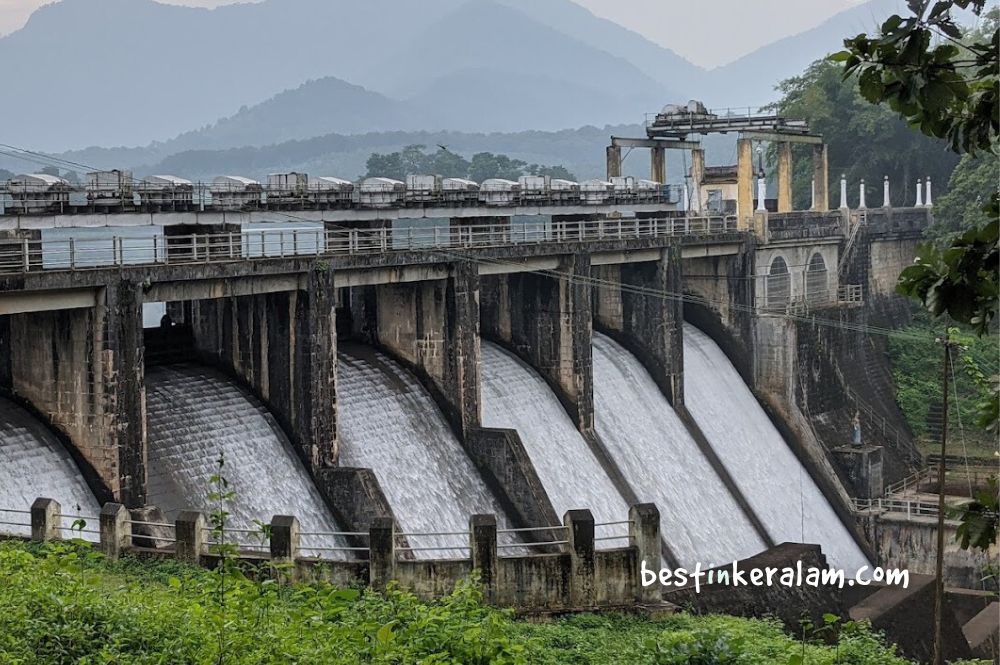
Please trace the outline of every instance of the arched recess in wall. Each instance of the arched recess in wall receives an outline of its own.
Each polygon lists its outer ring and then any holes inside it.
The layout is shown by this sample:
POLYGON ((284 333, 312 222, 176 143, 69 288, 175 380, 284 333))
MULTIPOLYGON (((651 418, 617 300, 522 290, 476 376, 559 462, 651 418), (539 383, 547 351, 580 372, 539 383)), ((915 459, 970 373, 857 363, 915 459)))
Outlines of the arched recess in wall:
POLYGON ((826 302, 829 298, 828 272, 824 258, 819 252, 813 252, 806 269, 805 282, 805 297, 808 302, 826 302))
POLYGON ((776 256, 770 264, 766 281, 766 300, 768 309, 781 309, 789 303, 791 294, 790 274, 787 263, 782 256, 776 256))

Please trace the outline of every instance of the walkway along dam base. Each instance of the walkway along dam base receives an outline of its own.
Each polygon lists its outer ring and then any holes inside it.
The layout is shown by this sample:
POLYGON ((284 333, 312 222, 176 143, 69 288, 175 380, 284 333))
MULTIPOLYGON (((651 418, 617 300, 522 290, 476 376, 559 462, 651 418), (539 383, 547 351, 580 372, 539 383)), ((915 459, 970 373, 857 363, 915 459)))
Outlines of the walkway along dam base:
MULTIPOLYGON (((887 486, 916 472, 920 460, 891 391, 880 340, 866 331, 906 317, 893 285, 931 219, 930 207, 829 209, 825 184, 810 211, 756 209, 740 199, 732 215, 678 202, 664 193, 616 195, 613 185, 596 205, 578 199, 527 203, 522 192, 503 200, 449 203, 400 201, 287 206, 261 201, 225 210, 114 207, 19 210, 0 216, 0 514, 11 536, 65 537, 78 516, 89 524, 79 535, 106 549, 172 552, 181 558, 211 562, 205 529, 207 480, 221 452, 236 493, 231 525, 247 555, 292 559, 303 576, 320 560, 335 582, 366 581, 378 587, 393 579, 427 597, 442 593, 476 568, 492 602, 525 610, 658 605, 663 594, 637 585, 641 559, 672 566, 723 565, 736 559, 813 560, 847 569, 880 564, 889 552, 872 507, 887 486), (860 411, 865 447, 851 448, 852 419, 860 411), (260 539, 257 523, 271 524, 270 541, 260 539)), ((716 609, 739 613, 752 605, 852 608, 855 598, 805 600, 761 591, 758 597, 716 609)), ((824 151, 816 149, 817 175, 825 180, 824 151)))

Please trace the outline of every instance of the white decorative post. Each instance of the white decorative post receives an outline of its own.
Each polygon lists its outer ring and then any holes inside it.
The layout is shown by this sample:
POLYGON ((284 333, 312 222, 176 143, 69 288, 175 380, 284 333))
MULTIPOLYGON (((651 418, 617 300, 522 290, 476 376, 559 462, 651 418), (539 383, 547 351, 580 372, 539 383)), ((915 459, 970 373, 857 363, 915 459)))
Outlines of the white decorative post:
POLYGON ((840 209, 844 209, 848 208, 847 199, 847 186, 846 175, 842 175, 840 183, 840 209))
POLYGON ((865 183, 864 179, 861 179, 859 189, 859 209, 866 209, 865 194, 865 183))
POLYGON ((923 182, 918 178, 916 185, 916 198, 915 207, 922 207, 923 205, 922 192, 923 182))
POLYGON ((932 207, 931 179, 929 176, 926 179, 926 185, 925 202, 924 202, 927 207, 932 207))
POLYGON ((816 182, 814 177, 811 181, 811 210, 816 210, 816 182))
POLYGON ((884 176, 883 191, 883 207, 887 208, 891 207, 889 178, 888 175, 884 176))
POLYGON ((765 205, 766 191, 766 178, 758 178, 758 200, 757 211, 765 211, 766 209, 765 205))

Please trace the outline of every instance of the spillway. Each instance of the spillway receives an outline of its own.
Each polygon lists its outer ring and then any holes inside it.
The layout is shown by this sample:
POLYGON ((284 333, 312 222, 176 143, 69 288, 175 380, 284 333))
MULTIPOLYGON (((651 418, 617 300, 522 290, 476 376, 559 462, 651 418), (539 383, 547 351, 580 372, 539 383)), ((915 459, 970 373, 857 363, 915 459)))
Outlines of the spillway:
MULTIPOLYGON (((180 510, 193 509, 209 512, 214 509, 206 494, 213 490, 208 481, 217 471, 216 463, 221 453, 226 458, 223 473, 236 495, 228 507, 232 529, 255 529, 254 519, 268 523, 274 515, 293 515, 298 518, 302 532, 334 532, 341 531, 284 433, 260 403, 216 371, 199 366, 182 364, 163 367, 148 367, 146 374, 147 402, 149 503, 159 506, 172 520, 180 510)), ((315 554, 313 547, 344 547, 348 544, 339 536, 303 536, 302 549, 315 554)), ((323 557, 337 559, 350 558, 342 551, 323 551, 323 557)), ((240 541, 252 541, 253 536, 247 533, 240 541)))
POLYGON ((597 431, 640 500, 655 503, 661 512, 661 533, 681 566, 692 566, 697 562, 721 564, 756 554, 767 547, 642 364, 630 353, 608 337, 595 332, 593 339, 594 396, 597 431))
MULTIPOLYGON (((0 397, 0 508, 15 511, 29 511, 35 499, 41 497, 54 499, 60 503, 63 517, 61 521, 63 527, 71 527, 76 516, 86 517, 85 530, 97 530, 100 507, 68 451, 49 429, 21 407, 6 399, 0 397)), ((19 512, 0 511, 0 532, 22 535, 30 535, 30 515, 19 512)), ((62 531, 61 536, 65 538, 76 537, 94 541, 98 538, 96 534, 68 531, 62 531)))
POLYGON ((829 564, 846 569, 868 565, 867 558, 806 470, 797 459, 726 355, 708 336, 693 326, 684 324, 685 403, 724 465, 776 543, 787 541, 821 544, 829 564))
MULTIPOLYGON (((542 377, 516 357, 495 344, 484 340, 482 344, 482 398, 484 427, 517 429, 542 484, 559 516, 571 509, 589 508, 597 523, 627 520, 628 506, 551 389, 542 377)), ((627 539, 601 542, 604 547, 627 545, 627 539)), ((617 535, 625 530, 621 528, 614 533, 598 531, 597 536, 617 535)))
POLYGON ((460 535, 410 537, 411 547, 433 547, 442 549, 413 551, 418 558, 467 558, 469 519, 472 514, 496 514, 500 528, 509 527, 510 523, 499 503, 487 487, 429 394, 409 372, 383 354, 369 348, 342 344, 338 369, 338 391, 342 466, 372 468, 403 531, 409 533, 448 532, 460 535))

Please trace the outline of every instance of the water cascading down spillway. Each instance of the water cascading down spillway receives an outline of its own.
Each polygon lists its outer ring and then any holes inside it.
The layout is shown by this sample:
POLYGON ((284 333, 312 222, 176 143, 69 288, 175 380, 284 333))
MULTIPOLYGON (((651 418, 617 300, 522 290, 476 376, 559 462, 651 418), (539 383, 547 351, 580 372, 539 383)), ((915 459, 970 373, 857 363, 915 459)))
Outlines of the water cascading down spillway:
POLYGON ((869 563, 866 556, 831 506, 808 472, 798 460, 729 359, 710 337, 690 324, 684 325, 685 403, 725 467, 775 542, 787 541, 820 544, 829 564, 844 569, 856 569, 869 563))
MULTIPOLYGON (((208 480, 218 472, 217 461, 223 455, 225 463, 222 472, 234 494, 226 509, 229 513, 229 526, 234 530, 256 530, 255 520, 268 524, 274 515, 292 515, 300 521, 300 531, 327 534, 341 531, 286 436, 262 404, 216 371, 195 365, 181 364, 146 368, 147 399, 149 504, 159 506, 171 520, 182 510, 199 510, 208 513, 217 509, 207 494, 215 489, 208 480)), ((307 553, 318 553, 311 548, 342 548, 349 544, 340 536, 302 536, 302 549, 307 553)), ((324 558, 350 558, 342 551, 323 551, 324 558)), ((240 542, 253 541, 253 534, 244 534, 240 542)))
POLYGON ((753 555, 765 549, 766 545, 656 384, 637 358, 607 336, 595 332, 593 339, 594 398, 597 431, 640 501, 656 503, 661 513, 661 532, 678 565, 690 567, 699 562, 721 564, 753 555))
MULTIPOLYGON (((0 532, 21 535, 30 535, 30 516, 20 511, 28 511, 36 498, 51 498, 61 503, 62 527, 72 527, 76 515, 86 518, 85 531, 96 531, 100 507, 66 448, 45 426, 23 409, 7 399, 0 398, 0 510, 0 523, 0 532)), ((78 537, 88 540, 97 540, 95 533, 63 531, 61 537, 78 537)))
MULTIPOLYGON (((532 464, 558 516, 572 509, 590 509, 597 523, 621 522, 629 516, 627 504, 550 387, 541 376, 515 356, 491 342, 484 340, 482 344, 482 380, 483 424, 487 427, 514 429, 519 433, 532 464)), ((601 542, 606 548, 628 545, 627 537, 601 542)), ((624 534, 625 528, 620 528, 596 533, 600 538, 624 534)))
MULTIPOLYGON (((367 347, 341 344, 338 371, 338 400, 342 466, 371 468, 385 493, 398 523, 405 533, 448 533, 453 535, 408 536, 408 542, 417 558, 468 558, 469 517, 474 514, 496 514, 499 528, 509 528, 510 522, 497 500, 487 487, 430 395, 409 372, 383 354, 367 347)), ((508 547, 500 554, 511 554, 508 547)))

